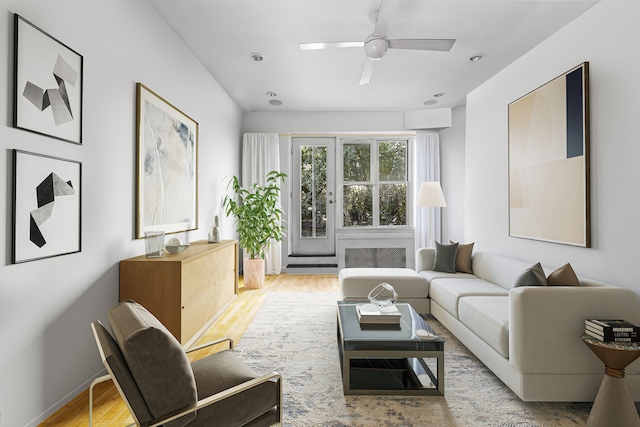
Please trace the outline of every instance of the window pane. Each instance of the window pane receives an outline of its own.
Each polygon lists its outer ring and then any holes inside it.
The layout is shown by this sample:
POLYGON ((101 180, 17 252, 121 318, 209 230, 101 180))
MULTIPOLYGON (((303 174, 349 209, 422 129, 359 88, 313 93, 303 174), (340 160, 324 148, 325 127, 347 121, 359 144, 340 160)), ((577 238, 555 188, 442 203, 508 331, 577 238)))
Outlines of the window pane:
POLYGON ((370 145, 364 144, 343 144, 343 165, 344 181, 359 182, 365 182, 370 181, 370 145))
POLYGON ((300 216, 301 220, 300 227, 300 237, 326 237, 326 170, 327 148, 320 146, 301 146, 301 186, 300 191, 301 209, 300 216))
POLYGON ((379 144, 379 176, 381 181, 407 181, 407 143, 404 141, 381 141, 379 144))
POLYGON ((382 184, 380 187, 380 225, 406 225, 406 198, 407 184, 382 184))
POLYGON ((343 204, 344 226, 368 226, 373 225, 372 190, 372 185, 345 185, 343 189, 344 206, 343 204))

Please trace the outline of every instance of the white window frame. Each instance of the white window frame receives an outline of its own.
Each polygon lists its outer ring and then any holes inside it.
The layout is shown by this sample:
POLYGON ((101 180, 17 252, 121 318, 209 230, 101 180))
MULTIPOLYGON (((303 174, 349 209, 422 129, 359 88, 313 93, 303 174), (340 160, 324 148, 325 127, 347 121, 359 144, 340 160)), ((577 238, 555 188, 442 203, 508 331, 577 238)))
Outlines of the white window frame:
POLYGON ((370 230, 376 228, 388 229, 393 228, 413 228, 414 222, 413 178, 414 149, 415 137, 387 137, 383 136, 353 137, 342 137, 338 139, 336 162, 336 182, 337 202, 336 211, 337 227, 341 229, 358 230, 370 230), (373 225, 368 226, 344 226, 343 200, 344 182, 344 154, 343 150, 345 144, 361 144, 370 146, 370 181, 364 182, 348 182, 355 184, 372 185, 373 214, 373 225), (407 183, 406 202, 407 209, 405 225, 380 225, 379 220, 380 211, 379 200, 379 189, 381 184, 396 184, 399 183, 407 183), (403 142, 407 143, 406 176, 405 181, 379 181, 379 142, 403 142))

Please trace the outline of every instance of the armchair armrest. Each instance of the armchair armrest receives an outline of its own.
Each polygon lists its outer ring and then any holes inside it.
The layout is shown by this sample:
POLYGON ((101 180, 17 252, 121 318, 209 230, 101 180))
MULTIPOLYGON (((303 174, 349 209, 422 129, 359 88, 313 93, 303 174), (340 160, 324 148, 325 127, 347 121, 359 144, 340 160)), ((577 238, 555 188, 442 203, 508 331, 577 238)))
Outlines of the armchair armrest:
POLYGON ((185 350, 185 353, 188 353, 203 349, 223 342, 228 341, 229 341, 230 349, 234 350, 234 340, 229 337, 225 337, 218 339, 198 346, 189 348, 190 349, 185 350))
POLYGON ((279 394, 278 406, 280 415, 280 425, 282 421, 282 413, 280 409, 282 404, 282 379, 281 375, 275 372, 271 372, 254 379, 245 382, 233 387, 210 396, 204 399, 199 400, 196 404, 181 410, 175 412, 148 426, 149 427, 159 427, 168 422, 213 404, 268 381, 274 381, 278 384, 279 394))

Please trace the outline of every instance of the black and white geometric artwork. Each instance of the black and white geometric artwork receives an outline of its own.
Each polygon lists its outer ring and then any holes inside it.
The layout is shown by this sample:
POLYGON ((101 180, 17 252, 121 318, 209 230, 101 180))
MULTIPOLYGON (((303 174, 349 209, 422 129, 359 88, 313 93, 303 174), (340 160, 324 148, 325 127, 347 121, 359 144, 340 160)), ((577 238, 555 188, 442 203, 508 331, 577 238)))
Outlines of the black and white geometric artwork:
POLYGON ((30 240, 39 247, 45 246, 46 240, 41 231, 40 227, 45 222, 51 218, 54 206, 56 196, 74 195, 75 191, 71 182, 66 182, 53 172, 39 184, 36 189, 37 199, 37 209, 30 212, 30 240))
POLYGON ((83 57, 15 13, 15 42, 14 53, 15 57, 14 88, 14 127, 38 133, 78 144, 82 144, 82 109, 83 57))
POLYGON ((17 263, 77 252, 81 251, 81 163, 74 161, 17 150, 13 150, 13 245, 12 262, 17 263))

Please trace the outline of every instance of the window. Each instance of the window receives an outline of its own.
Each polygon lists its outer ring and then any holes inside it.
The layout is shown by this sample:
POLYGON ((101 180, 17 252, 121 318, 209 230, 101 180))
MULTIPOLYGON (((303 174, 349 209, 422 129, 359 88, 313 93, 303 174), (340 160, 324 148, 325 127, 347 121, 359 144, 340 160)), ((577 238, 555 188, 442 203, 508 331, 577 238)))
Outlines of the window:
POLYGON ((392 226, 407 225, 408 151, 408 140, 356 139, 343 139, 342 144, 342 174, 343 226, 392 226))

